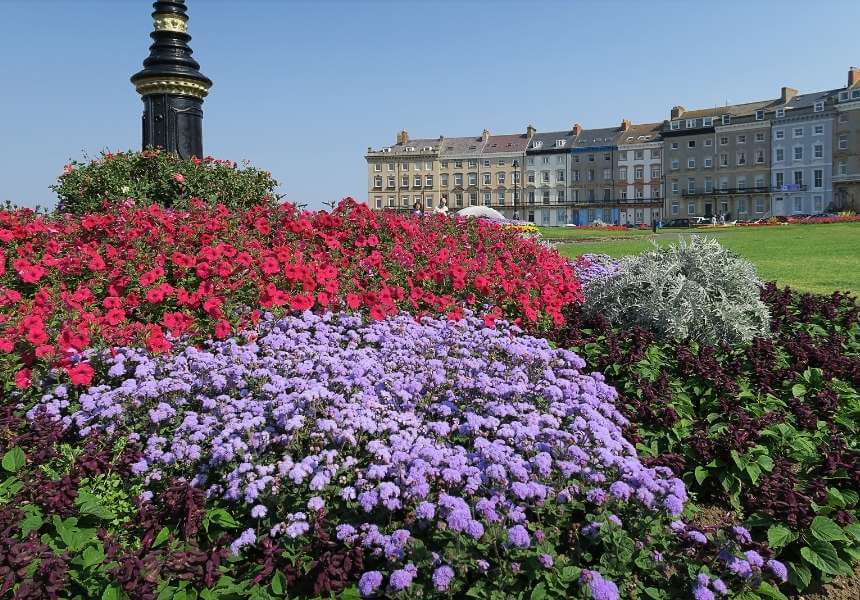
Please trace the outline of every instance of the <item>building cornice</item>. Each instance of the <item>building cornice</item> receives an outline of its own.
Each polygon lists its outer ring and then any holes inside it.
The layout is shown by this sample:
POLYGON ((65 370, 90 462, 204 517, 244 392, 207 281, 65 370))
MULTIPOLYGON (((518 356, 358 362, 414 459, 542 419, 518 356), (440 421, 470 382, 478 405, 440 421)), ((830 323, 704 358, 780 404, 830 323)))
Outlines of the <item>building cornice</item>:
POLYGON ((715 126, 715 131, 718 133, 724 132, 757 129, 766 129, 771 127, 771 122, 767 120, 763 121, 759 121, 753 122, 732 124, 723 126, 723 125, 715 126))

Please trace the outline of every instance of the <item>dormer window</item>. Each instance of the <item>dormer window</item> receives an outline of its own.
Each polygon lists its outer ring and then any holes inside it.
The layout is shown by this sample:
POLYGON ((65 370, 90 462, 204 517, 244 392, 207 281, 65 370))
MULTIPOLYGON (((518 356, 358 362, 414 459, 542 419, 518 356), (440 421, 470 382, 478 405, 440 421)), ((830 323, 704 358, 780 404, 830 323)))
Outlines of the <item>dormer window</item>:
POLYGON ((696 127, 696 119, 687 119, 686 122, 686 127, 687 129, 691 129, 696 127))
POLYGON ((555 143, 556 147, 560 148, 565 146, 566 140, 562 139, 559 139, 555 141, 555 143))
POLYGON ((703 127, 708 127, 712 126, 713 122, 713 118, 711 117, 704 117, 703 120, 703 127))
POLYGON ((776 117, 779 118, 784 118, 785 116, 785 110, 784 108, 780 108, 776 110, 776 117))
POLYGON ((678 121, 671 121, 671 122, 670 126, 671 130, 676 130, 680 129, 680 122, 678 121))
POLYGON ((814 104, 814 112, 823 112, 824 108, 824 103, 823 101, 819 101, 814 104))
POLYGON ((538 140, 535 140, 533 143, 533 147, 537 149, 542 147, 542 141, 538 140))
POLYGON ((721 120, 722 125, 727 125, 731 123, 731 116, 727 114, 726 115, 722 115, 721 120))
POLYGON ((764 120, 765 112, 764 110, 757 110, 755 114, 755 119, 758 121, 764 120))
POLYGON ((415 147, 409 146, 405 148, 405 151, 410 152, 415 151, 415 147))
POLYGON ((839 94, 839 101, 847 101, 849 98, 849 92, 847 91, 841 91, 839 94))

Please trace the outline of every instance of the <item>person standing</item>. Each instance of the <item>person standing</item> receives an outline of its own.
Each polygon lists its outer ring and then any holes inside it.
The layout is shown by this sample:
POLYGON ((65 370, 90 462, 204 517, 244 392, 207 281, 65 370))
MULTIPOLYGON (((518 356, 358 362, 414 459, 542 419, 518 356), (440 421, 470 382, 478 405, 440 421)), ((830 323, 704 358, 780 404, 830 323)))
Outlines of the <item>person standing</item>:
POLYGON ((419 216, 419 217, 423 215, 423 211, 421 202, 419 201, 415 201, 413 205, 413 212, 414 216, 419 216))
POLYGON ((448 207, 448 201, 447 196, 443 196, 440 200, 439 204, 435 211, 436 212, 446 216, 449 210, 448 207))

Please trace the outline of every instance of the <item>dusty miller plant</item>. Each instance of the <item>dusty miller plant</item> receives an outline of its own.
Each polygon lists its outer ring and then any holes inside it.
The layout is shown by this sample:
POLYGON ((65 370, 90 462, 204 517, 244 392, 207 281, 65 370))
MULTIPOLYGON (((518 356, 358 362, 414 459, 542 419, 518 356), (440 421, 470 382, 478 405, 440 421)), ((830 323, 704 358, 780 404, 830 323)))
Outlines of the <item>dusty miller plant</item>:
POLYGON ((628 327, 639 326, 650 330, 663 338, 692 339, 701 343, 740 342, 768 334, 769 312, 760 299, 761 284, 753 264, 721 246, 715 239, 692 236, 688 243, 681 239, 676 243, 622 259, 620 271, 613 277, 594 280, 585 287, 585 310, 591 314, 602 314, 614 325, 628 327))

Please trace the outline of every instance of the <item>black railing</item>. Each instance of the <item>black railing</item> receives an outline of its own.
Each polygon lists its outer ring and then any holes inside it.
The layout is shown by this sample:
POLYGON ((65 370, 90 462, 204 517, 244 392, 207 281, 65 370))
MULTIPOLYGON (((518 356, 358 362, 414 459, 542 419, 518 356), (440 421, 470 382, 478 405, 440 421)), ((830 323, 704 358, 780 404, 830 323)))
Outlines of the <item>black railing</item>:
POLYGON ((716 196, 757 194, 768 193, 786 193, 806 191, 808 186, 802 185, 785 185, 783 186, 758 186, 738 188, 719 188, 708 191, 692 191, 686 190, 681 193, 682 197, 705 197, 716 196))

